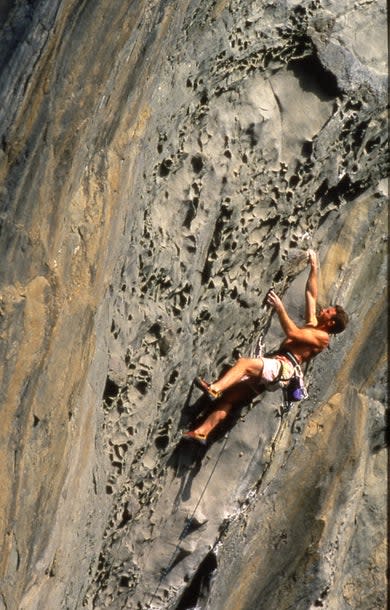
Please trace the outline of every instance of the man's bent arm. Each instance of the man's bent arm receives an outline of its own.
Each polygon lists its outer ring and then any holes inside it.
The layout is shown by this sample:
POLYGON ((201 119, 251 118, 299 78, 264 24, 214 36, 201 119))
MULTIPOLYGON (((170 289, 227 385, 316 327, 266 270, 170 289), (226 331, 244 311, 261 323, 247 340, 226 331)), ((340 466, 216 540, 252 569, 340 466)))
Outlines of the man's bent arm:
POLYGON ((306 310, 305 315, 306 323, 315 326, 317 325, 316 308, 318 293, 317 264, 317 258, 315 252, 309 249, 308 254, 310 267, 310 271, 305 290, 306 310))
POLYGON ((271 290, 266 301, 276 310, 280 323, 288 339, 289 338, 316 347, 323 348, 327 346, 329 341, 328 334, 324 331, 313 328, 299 328, 291 319, 288 315, 286 310, 280 298, 271 290))

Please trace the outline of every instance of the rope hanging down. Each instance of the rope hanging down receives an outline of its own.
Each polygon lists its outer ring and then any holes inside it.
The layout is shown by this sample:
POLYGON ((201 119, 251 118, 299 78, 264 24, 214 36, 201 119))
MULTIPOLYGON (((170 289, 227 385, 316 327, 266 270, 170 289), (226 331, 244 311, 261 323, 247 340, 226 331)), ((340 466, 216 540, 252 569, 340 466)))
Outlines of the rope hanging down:
POLYGON ((149 602, 148 606, 149 610, 153 601, 166 575, 168 574, 172 567, 178 550, 179 550, 180 542, 185 538, 189 531, 197 509, 201 502, 208 486, 215 471, 224 450, 230 433, 227 433, 217 458, 214 465, 191 515, 186 519, 186 523, 180 535, 167 567, 162 570, 162 574, 155 590, 149 602))

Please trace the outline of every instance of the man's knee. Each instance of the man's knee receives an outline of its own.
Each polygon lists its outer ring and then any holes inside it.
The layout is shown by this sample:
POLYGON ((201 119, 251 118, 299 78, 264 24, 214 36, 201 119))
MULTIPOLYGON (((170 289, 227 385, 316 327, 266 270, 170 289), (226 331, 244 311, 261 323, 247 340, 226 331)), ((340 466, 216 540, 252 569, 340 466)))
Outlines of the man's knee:
POLYGON ((245 368, 246 364, 247 358, 241 357, 240 356, 236 362, 236 365, 240 366, 241 368, 245 368))
POLYGON ((237 360, 237 364, 243 369, 246 370, 251 367, 252 359, 245 357, 241 357, 237 360))
POLYGON ((231 407, 231 405, 227 403, 215 410, 212 414, 212 418, 214 422, 218 422, 218 423, 225 419, 230 411, 231 407))

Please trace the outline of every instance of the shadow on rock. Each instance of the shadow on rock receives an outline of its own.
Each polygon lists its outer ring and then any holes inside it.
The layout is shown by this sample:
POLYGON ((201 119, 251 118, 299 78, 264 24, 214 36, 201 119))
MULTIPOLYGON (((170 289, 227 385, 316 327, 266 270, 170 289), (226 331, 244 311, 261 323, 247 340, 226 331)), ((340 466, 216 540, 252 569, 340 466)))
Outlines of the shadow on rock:
POLYGON ((167 466, 173 469, 176 477, 181 479, 180 487, 176 496, 174 504, 175 511, 179 506, 181 501, 187 501, 191 496, 191 491, 192 483, 201 468, 203 459, 207 451, 207 447, 203 446, 198 443, 181 439, 167 462, 167 466))
MULTIPOLYGON (((259 395, 254 393, 251 397, 247 397, 235 406, 223 422, 210 435, 206 447, 196 441, 184 439, 180 439, 167 462, 167 466, 174 470, 176 478, 181 478, 180 486, 174 502, 174 508, 177 509, 182 501, 188 501, 191 497, 192 483, 199 472, 202 466, 203 459, 209 449, 214 443, 219 442, 228 434, 241 418, 243 410, 250 407, 254 398, 259 395)), ((190 405, 190 401, 192 393, 193 385, 192 385, 184 407, 182 411, 181 418, 179 424, 179 430, 185 426, 193 428, 201 424, 216 407, 218 403, 210 403, 207 398, 203 396, 197 400, 194 404, 190 405)))

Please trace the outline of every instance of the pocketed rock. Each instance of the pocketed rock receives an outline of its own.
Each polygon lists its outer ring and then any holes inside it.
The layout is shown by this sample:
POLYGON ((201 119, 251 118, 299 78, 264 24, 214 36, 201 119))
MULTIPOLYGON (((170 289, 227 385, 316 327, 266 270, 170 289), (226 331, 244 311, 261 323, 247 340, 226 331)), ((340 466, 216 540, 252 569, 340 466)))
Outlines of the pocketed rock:
POLYGON ((385 3, 282 1, 201 0, 118 2, 58 0, 1 3, 0 58, 0 272, 1 382, 0 607, 9 610, 73 609, 270 610, 322 608, 334 610, 385 608, 385 526, 386 452, 385 441, 387 186, 387 67, 385 3), (181 441, 182 431, 193 425, 203 404, 191 381, 197 373, 213 379, 240 354, 252 354, 260 334, 269 349, 278 345, 282 332, 263 301, 273 285, 298 323, 303 321, 306 273, 304 250, 317 249, 321 267, 320 302, 342 304, 350 313, 350 325, 308 369, 309 398, 282 416, 280 392, 266 394, 234 413, 206 448, 181 441), (366 35, 370 23, 376 35, 366 35))

